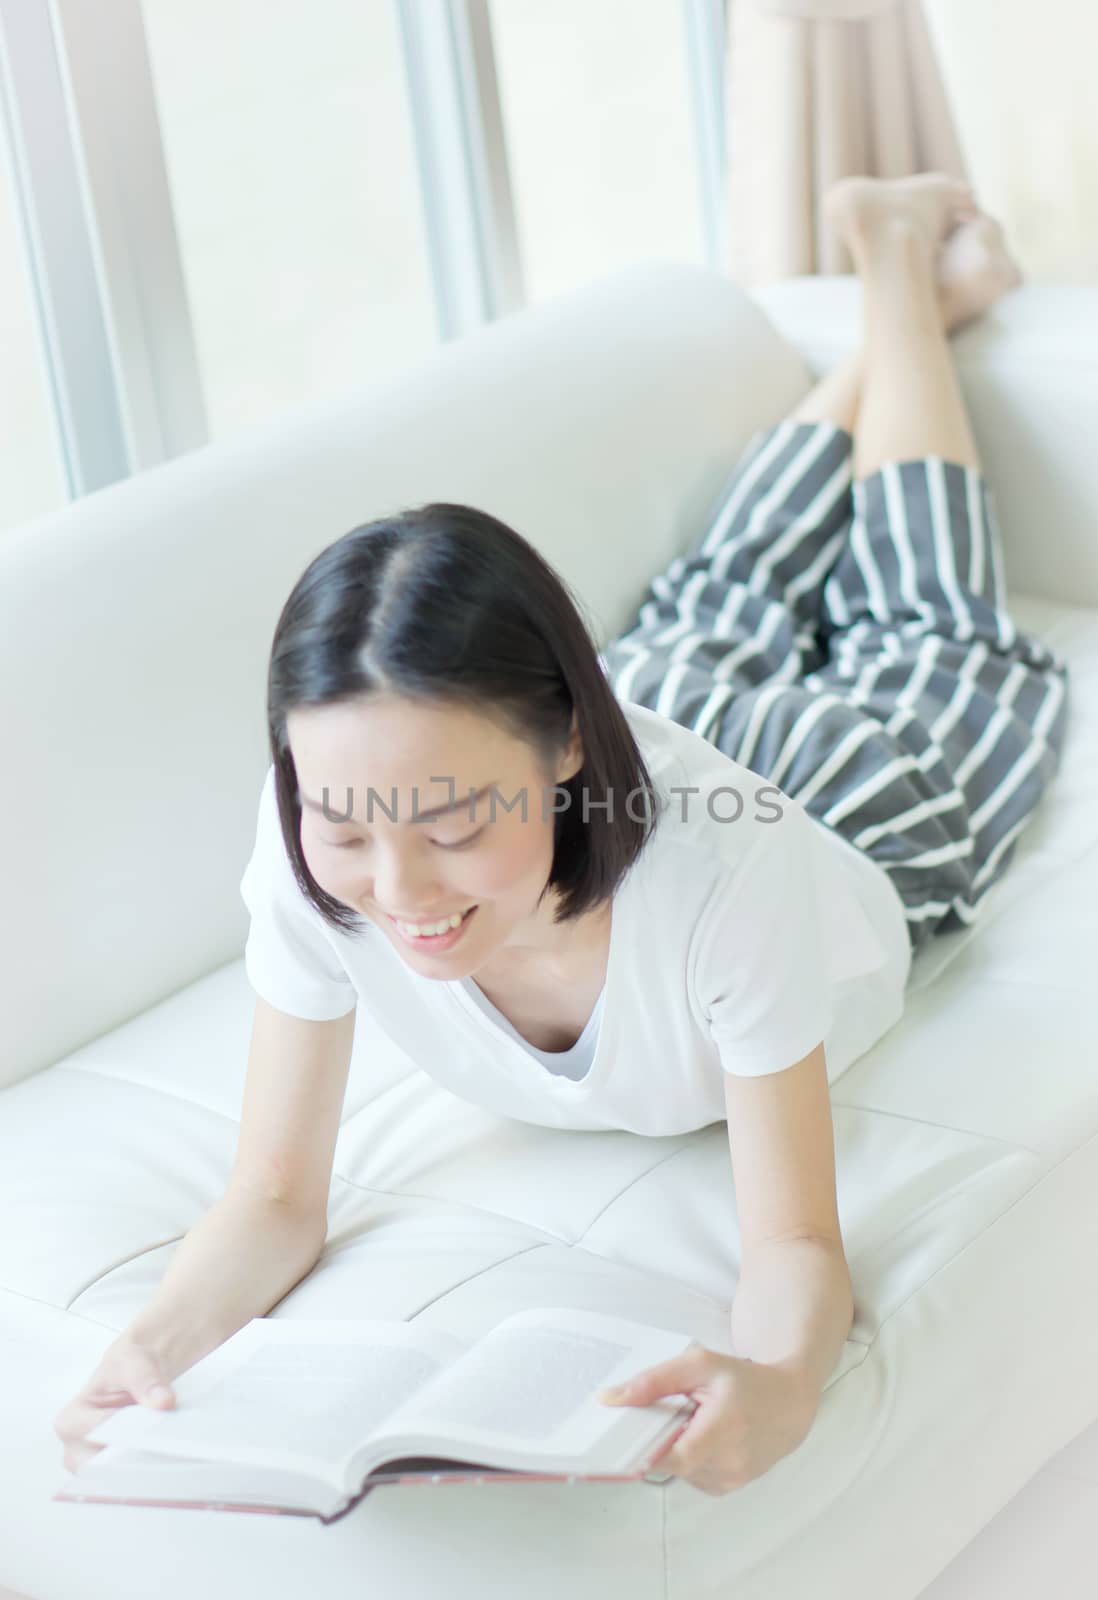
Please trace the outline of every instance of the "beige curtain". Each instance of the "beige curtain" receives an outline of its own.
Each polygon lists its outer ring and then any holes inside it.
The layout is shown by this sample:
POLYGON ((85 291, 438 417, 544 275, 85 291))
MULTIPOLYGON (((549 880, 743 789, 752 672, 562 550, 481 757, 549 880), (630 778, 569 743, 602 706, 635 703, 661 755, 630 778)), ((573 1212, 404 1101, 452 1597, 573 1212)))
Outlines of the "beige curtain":
POLYGON ((838 177, 860 174, 893 178, 936 169, 969 180, 920 0, 729 0, 727 73, 729 248, 728 270, 745 288, 798 275, 851 273, 854 267, 847 251, 819 222, 820 197, 838 177))

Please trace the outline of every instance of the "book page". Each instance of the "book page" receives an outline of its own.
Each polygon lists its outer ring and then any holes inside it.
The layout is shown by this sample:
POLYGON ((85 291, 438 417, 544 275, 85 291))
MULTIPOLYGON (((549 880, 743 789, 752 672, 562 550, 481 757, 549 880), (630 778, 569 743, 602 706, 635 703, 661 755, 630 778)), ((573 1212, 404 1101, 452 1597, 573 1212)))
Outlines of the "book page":
POLYGON ((328 1515, 343 1503, 347 1492, 318 1479, 316 1475, 210 1461, 188 1461, 148 1452, 107 1446, 65 1482, 56 1499, 99 1499, 130 1504, 153 1504, 218 1506, 235 1505, 313 1510, 328 1515))
POLYGON ((597 1391, 682 1352, 692 1341, 688 1332, 676 1333, 596 1313, 545 1309, 511 1316, 484 1335, 436 1377, 430 1388, 413 1397, 378 1430, 378 1444, 390 1437, 410 1438, 420 1435, 441 1444, 448 1440, 506 1446, 510 1455, 519 1450, 541 1459, 575 1457, 628 1458, 635 1444, 647 1437, 685 1403, 683 1397, 671 1397, 648 1408, 613 1408, 596 1400, 597 1391))
POLYGON ((342 1484, 344 1463, 379 1424, 446 1365, 464 1346, 451 1336, 393 1321, 302 1322, 255 1319, 176 1382, 177 1408, 162 1413, 138 1406, 124 1408, 88 1435, 94 1443, 127 1444, 168 1456, 256 1464, 287 1469, 312 1468, 318 1476, 342 1484))

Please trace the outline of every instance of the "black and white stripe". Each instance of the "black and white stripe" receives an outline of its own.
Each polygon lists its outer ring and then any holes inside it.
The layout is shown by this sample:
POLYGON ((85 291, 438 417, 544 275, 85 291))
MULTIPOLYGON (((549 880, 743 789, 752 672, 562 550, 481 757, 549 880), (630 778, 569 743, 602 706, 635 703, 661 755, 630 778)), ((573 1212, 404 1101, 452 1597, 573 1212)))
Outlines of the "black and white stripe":
POLYGON ((914 950, 939 929, 974 922, 980 901, 1011 863, 1014 844, 1058 767, 1067 717, 1067 667, 1060 655, 1018 628, 1006 609, 1000 540, 990 488, 978 470, 937 456, 887 463, 864 479, 853 479, 851 434, 833 424, 787 421, 755 434, 720 495, 702 540, 653 581, 635 626, 603 651, 604 668, 618 697, 650 707, 697 731, 737 761, 774 782, 886 869, 904 902, 914 950))

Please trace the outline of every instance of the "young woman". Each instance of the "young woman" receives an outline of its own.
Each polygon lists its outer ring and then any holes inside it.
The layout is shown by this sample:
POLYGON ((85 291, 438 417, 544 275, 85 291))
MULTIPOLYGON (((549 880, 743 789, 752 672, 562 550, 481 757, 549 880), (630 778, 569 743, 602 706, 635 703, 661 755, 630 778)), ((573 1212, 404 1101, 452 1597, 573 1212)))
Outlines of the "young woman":
MULTIPOLYGON (((1064 665, 1006 615, 993 510, 950 360, 946 334, 1018 281, 994 222, 980 216, 965 186, 937 174, 896 183, 849 179, 830 194, 827 214, 848 240, 865 288, 866 348, 783 421, 752 439, 699 544, 655 582, 635 628, 599 654, 551 567, 516 533, 473 507, 435 503, 356 529, 316 556, 289 596, 275 631, 269 674, 270 768, 242 892, 253 916, 245 964, 259 999, 232 1194, 303 1222, 298 1278, 323 1248, 327 1191, 354 1026, 378 1031, 456 1094, 504 1115, 557 1127, 673 1134, 727 1120, 743 1251, 728 1355, 697 1347, 632 1382, 627 1403, 690 1393, 699 1409, 659 1464, 709 1493, 724 1493, 763 1473, 805 1437, 854 1316, 838 1220, 828 1084, 900 1018, 912 954, 936 929, 972 919, 1054 771, 1064 732, 1064 665)), ((136 1391, 184 1367, 284 1294, 297 1277, 227 1282, 224 1223, 179 1261, 98 1376, 103 1392, 136 1391), (185 1290, 216 1257, 223 1299, 198 1328, 182 1329, 185 1290)), ((93 1401, 86 1390, 57 1429, 74 1446, 93 1401)))

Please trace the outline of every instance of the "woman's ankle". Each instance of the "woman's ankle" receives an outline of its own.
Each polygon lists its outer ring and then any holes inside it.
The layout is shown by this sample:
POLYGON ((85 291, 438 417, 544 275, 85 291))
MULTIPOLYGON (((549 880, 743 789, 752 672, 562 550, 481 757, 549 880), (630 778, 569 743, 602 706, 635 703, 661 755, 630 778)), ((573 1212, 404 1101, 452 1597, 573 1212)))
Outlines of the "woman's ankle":
POLYGON ((847 241, 859 275, 899 263, 905 268, 924 269, 932 278, 936 248, 925 228, 915 219, 902 215, 875 218, 871 224, 854 232, 847 241))

